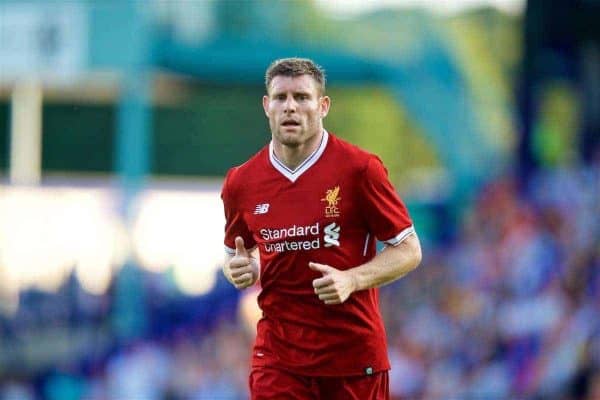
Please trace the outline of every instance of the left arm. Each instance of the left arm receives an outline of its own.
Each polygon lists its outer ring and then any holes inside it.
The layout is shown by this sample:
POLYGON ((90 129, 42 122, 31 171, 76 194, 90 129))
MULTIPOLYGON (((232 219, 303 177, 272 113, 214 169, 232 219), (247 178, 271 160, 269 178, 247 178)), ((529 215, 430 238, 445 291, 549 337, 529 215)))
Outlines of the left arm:
POLYGON ((323 277, 313 280, 314 291, 325 304, 341 304, 354 292, 382 286, 402 277, 417 267, 421 261, 422 257, 420 244, 417 236, 413 233, 396 246, 389 246, 365 264, 346 270, 339 270, 330 266, 313 262, 309 263, 309 268, 323 273, 323 277))

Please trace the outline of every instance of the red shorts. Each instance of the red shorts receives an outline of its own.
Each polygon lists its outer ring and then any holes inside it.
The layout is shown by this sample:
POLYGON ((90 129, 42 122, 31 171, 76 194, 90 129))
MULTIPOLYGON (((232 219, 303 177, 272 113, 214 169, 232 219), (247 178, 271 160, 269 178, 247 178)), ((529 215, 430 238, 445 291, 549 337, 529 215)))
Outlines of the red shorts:
POLYGON ((383 371, 369 375, 338 377, 317 377, 298 375, 279 369, 267 367, 253 367, 249 379, 250 392, 252 400, 319 400, 323 399, 330 400, 386 400, 390 399, 389 390, 388 371, 383 371))

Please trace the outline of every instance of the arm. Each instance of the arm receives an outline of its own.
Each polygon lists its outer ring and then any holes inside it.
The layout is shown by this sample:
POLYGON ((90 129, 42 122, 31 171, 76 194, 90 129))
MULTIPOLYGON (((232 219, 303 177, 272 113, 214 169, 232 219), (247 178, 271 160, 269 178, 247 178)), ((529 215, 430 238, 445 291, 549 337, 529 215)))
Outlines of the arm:
POLYGON ((413 233, 396 246, 389 246, 379 253, 370 261, 360 266, 348 270, 355 280, 356 284, 354 291, 363 290, 381 286, 387 284, 404 276, 418 266, 422 258, 420 244, 417 236, 413 233))
POLYGON ((347 300, 353 292, 382 286, 400 278, 417 267, 422 259, 420 244, 416 234, 411 234, 399 244, 387 247, 368 262, 359 266, 346 270, 338 270, 330 266, 316 263, 309 263, 310 268, 323 273, 323 277, 313 280, 314 291, 325 304, 340 304, 347 300))
POLYGON ((238 289, 244 289, 255 284, 259 277, 260 272, 259 261, 258 248, 256 248, 250 252, 244 247, 244 240, 239 236, 235 238, 236 249, 234 255, 226 254, 223 266, 223 273, 227 280, 238 289))

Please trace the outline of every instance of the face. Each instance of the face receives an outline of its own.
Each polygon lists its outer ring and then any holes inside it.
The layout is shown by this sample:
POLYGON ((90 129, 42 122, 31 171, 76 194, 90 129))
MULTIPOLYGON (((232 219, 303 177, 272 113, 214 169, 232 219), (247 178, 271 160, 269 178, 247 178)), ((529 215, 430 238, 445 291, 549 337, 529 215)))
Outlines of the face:
POLYGON ((274 141, 289 147, 298 147, 318 138, 323 129, 322 120, 328 113, 330 102, 329 97, 320 95, 317 82, 308 74, 295 77, 275 76, 271 82, 268 93, 263 99, 263 105, 265 113, 268 118, 274 141))

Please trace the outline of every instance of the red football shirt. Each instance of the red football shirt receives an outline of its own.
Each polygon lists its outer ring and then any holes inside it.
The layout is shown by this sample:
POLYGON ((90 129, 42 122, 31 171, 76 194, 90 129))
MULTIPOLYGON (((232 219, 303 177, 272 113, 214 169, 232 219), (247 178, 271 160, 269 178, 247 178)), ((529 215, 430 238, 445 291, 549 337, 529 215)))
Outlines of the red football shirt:
POLYGON ((414 231, 406 209, 389 181, 385 168, 378 158, 324 131, 323 138, 317 150, 293 172, 276 158, 271 143, 242 165, 228 171, 222 191, 226 220, 224 244, 227 252, 235 254, 235 236, 241 236, 248 249, 258 246, 261 266, 260 282, 262 289, 257 300, 264 315, 258 323, 256 340, 253 352, 253 366, 264 365, 286 369, 299 374, 315 376, 361 375, 389 369, 384 328, 379 309, 377 288, 355 292, 341 305, 325 305, 314 292, 311 281, 323 275, 307 267, 310 261, 330 265, 338 269, 349 269, 369 261, 376 253, 376 238, 391 245, 398 244, 414 231))

